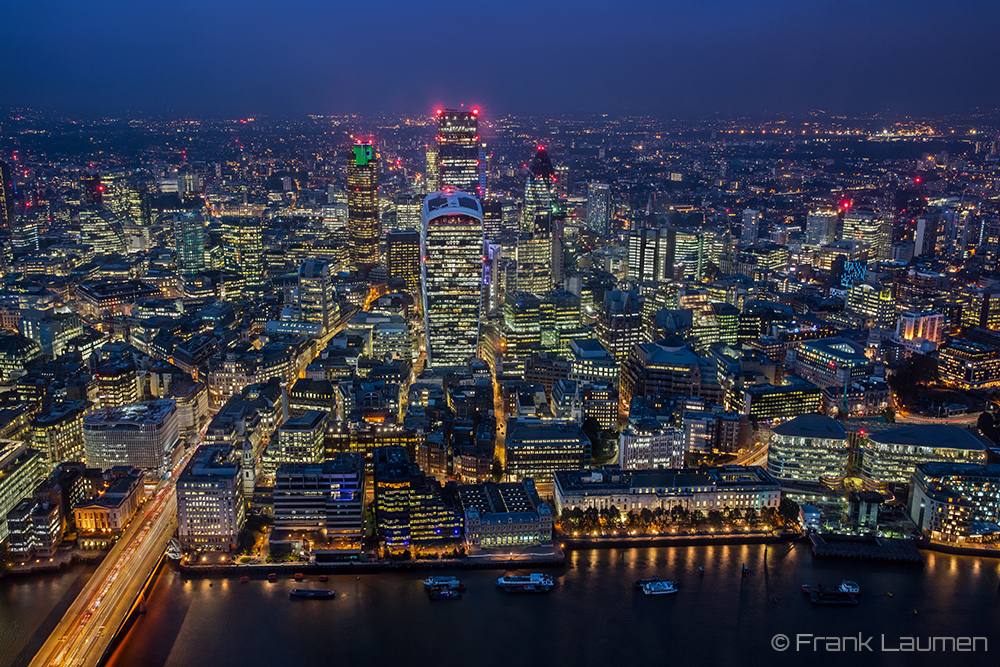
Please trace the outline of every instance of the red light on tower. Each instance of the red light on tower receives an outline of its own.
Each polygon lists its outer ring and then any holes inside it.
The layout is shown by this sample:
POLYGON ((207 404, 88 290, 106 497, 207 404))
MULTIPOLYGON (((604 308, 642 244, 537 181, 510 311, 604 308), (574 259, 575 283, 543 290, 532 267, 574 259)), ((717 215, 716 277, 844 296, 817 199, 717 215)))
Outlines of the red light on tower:
POLYGON ((99 185, 97 189, 98 189, 98 191, 102 192, 104 191, 104 187, 103 185, 99 185))
POLYGON ((545 150, 545 147, 543 145, 539 145, 536 150, 543 151, 545 150))
POLYGON ((480 111, 477 107, 470 112, 474 115, 478 115, 480 111))
POLYGON ((436 115, 441 115, 443 114, 443 110, 439 108, 439 109, 436 110, 436 115))
POLYGON ((850 202, 846 200, 842 202, 841 201, 841 206, 844 210, 848 210, 850 207, 850 202))
POLYGON ((915 184, 919 184, 921 183, 921 179, 919 176, 914 179, 915 184))

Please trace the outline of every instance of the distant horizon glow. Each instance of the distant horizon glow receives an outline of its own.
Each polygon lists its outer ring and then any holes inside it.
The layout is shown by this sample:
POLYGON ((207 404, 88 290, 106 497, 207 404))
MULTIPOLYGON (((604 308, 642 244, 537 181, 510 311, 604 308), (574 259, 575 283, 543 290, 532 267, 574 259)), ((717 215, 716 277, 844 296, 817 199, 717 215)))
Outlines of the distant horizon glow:
POLYGON ((807 3, 773 0, 765 4, 718 0, 708 3, 591 0, 535 2, 519 0, 470 6, 447 0, 416 4, 385 0, 373 7, 293 0, 277 11, 263 0, 182 0, 164 5, 102 0, 84 4, 53 0, 46 3, 9 3, 0 30, 0 54, 8 74, 0 79, 0 98, 6 106, 91 114, 185 114, 232 117, 358 114, 420 114, 450 106, 490 110, 491 114, 628 114, 687 119, 713 114, 732 116, 777 113, 939 115, 1000 106, 1000 51, 993 29, 1000 23, 1000 5, 980 0, 945 6, 925 0, 872 2, 853 1, 807 3), (374 36, 362 44, 337 32, 357 23, 372 27, 374 36), (435 43, 443 40, 455 57, 442 58, 435 43), (947 49, 930 48, 921 38, 930 35, 947 49))

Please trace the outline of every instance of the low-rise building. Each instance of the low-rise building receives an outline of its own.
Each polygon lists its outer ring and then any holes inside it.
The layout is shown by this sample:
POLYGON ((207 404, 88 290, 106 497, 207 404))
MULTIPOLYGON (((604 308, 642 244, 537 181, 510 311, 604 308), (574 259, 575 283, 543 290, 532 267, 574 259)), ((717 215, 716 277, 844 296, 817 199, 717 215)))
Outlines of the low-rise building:
POLYGON ((938 366, 941 377, 946 383, 962 389, 969 390, 1000 386, 1000 348, 985 344, 963 339, 953 339, 940 347, 938 353, 938 366))
POLYGON ((465 517, 465 541, 469 551, 474 552, 484 549, 507 549, 552 544, 553 519, 550 507, 541 500, 532 481, 526 478, 519 483, 498 484, 493 482, 458 487, 459 501, 465 517))
POLYGON ((181 546, 187 550, 210 550, 226 552, 232 551, 238 545, 239 535, 245 524, 247 505, 240 474, 239 453, 230 446, 215 447, 204 445, 197 451, 179 476, 177 482, 178 535, 181 546))
POLYGON ((781 488, 778 482, 761 467, 728 466, 694 469, 690 468, 625 471, 615 465, 593 470, 556 471, 554 479, 554 498, 557 515, 568 509, 605 509, 615 506, 623 514, 644 509, 671 509, 676 506, 689 511, 698 510, 705 514, 729 508, 760 511, 763 507, 778 508, 781 497, 781 488))
POLYGON ((817 414, 805 414, 772 428, 772 434, 768 449, 768 472, 783 484, 791 486, 841 488, 846 474, 850 450, 846 431, 838 422, 828 416, 817 414))
POLYGON ((883 492, 909 485, 917 465, 936 462, 949 463, 985 464, 988 458, 985 444, 969 431, 951 425, 939 424, 919 424, 866 434, 861 446, 862 462, 862 475, 866 488, 883 492))
POLYGON ((274 528, 268 539, 272 548, 306 542, 319 561, 358 557, 362 550, 365 498, 365 463, 363 454, 339 453, 335 458, 318 463, 291 463, 278 466, 272 491, 274 528))
POLYGON ((931 462, 917 465, 912 476, 913 484, 908 503, 909 516, 916 526, 931 539, 947 542, 993 542, 1000 539, 1000 464, 984 465, 954 462, 931 462))
POLYGON ((619 435, 619 459, 622 470, 634 470, 664 468, 683 468, 685 463, 686 444, 683 429, 664 425, 656 419, 641 419, 628 425, 619 435))
MULTIPOLYGON (((45 466, 43 457, 38 450, 27 447, 24 443, 15 441, 0 441, 0 516, 4 517, 24 499, 30 495, 45 476, 45 466)), ((6 521, 0 521, 0 543, 7 539, 8 533, 6 521)))
POLYGON ((579 425, 574 422, 562 422, 527 419, 519 419, 513 423, 509 422, 505 442, 508 473, 517 478, 532 478, 539 492, 546 496, 551 493, 553 473, 557 470, 582 468, 590 463, 592 444, 579 425))
POLYGON ((175 456, 178 452, 179 434, 176 402, 168 399, 159 399, 151 401, 126 405, 93 413, 83 418, 83 436, 86 459, 88 466, 106 469, 122 465, 136 467, 161 476, 171 469, 175 456))
POLYGON ((109 485, 94 497, 77 502, 73 507, 73 514, 78 533, 78 543, 85 548, 105 548, 123 531, 144 501, 144 472, 137 468, 122 468, 109 469, 104 475, 109 485))

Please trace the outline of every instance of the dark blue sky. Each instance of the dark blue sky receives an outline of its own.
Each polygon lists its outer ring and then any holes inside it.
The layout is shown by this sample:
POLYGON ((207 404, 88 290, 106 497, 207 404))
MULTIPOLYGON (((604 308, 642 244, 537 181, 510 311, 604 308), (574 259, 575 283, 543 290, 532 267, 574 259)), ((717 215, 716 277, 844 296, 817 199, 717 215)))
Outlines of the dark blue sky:
POLYGON ((439 104, 477 103, 495 113, 644 113, 667 117, 688 117, 708 113, 800 112, 818 108, 848 113, 934 114, 1000 106, 1000 4, 994 0, 951 1, 843 0, 756 1, 750 0, 505 0, 501 1, 404 0, 1 0, 0 19, 0 105, 80 112, 169 112, 222 115, 425 111, 439 104))

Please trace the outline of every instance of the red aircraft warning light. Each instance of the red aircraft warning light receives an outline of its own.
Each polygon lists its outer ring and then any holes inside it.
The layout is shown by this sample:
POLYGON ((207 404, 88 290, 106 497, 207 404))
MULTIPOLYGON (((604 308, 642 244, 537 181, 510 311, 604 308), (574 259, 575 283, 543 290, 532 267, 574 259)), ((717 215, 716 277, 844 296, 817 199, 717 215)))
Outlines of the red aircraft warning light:
POLYGON ((436 115, 441 115, 443 114, 443 110, 439 108, 440 109, 436 109, 436 115))

